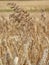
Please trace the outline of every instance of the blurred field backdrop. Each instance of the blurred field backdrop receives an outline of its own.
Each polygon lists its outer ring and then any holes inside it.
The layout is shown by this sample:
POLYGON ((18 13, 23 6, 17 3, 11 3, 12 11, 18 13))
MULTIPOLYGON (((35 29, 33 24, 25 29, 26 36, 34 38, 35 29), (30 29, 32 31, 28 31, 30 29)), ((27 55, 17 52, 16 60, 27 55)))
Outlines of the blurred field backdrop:
POLYGON ((9 8, 11 7, 6 4, 11 3, 15 3, 21 7, 22 8, 23 8, 29 12, 30 12, 30 13, 33 17, 37 17, 40 18, 41 14, 41 9, 44 9, 46 14, 47 20, 48 22, 49 18, 49 1, 0 1, 0 16, 4 16, 8 18, 8 15, 13 11, 9 8))

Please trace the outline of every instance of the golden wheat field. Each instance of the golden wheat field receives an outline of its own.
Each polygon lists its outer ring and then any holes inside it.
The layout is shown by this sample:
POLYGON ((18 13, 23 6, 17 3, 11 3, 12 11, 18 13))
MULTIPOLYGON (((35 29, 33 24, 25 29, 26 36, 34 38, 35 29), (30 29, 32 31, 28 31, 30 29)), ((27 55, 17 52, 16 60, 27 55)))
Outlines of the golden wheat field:
POLYGON ((0 1, 0 65, 49 65, 49 1, 0 1))

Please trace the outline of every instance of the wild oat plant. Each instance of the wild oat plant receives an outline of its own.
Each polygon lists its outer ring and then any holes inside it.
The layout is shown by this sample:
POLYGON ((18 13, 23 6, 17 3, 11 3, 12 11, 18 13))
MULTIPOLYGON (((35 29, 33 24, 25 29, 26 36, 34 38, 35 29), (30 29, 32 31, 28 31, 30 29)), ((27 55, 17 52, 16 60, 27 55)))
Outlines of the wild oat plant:
POLYGON ((33 18, 30 14, 31 13, 29 13, 25 10, 19 6, 15 5, 17 4, 12 3, 7 4, 9 5, 10 4, 10 8, 13 10, 12 14, 9 15, 9 19, 7 20, 5 17, 1 16, 0 21, 0 65, 49 65, 49 22, 46 23, 41 20, 37 20, 37 21, 34 19, 33 18))

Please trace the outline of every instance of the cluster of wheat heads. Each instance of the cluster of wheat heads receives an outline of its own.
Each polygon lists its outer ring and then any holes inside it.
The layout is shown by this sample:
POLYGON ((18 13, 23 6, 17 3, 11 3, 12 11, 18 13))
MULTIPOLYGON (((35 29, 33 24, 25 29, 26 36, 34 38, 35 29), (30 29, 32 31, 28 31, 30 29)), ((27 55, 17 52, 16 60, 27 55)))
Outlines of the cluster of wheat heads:
POLYGON ((13 4, 10 3, 10 7, 13 9, 13 13, 9 15, 9 19, 8 20, 4 17, 2 16, 0 19, 0 65, 49 65, 49 35, 48 37, 49 30, 48 32, 49 28, 48 26, 49 21, 46 25, 45 23, 41 21, 37 21, 31 17, 29 13, 15 4, 11 3, 13 4))

